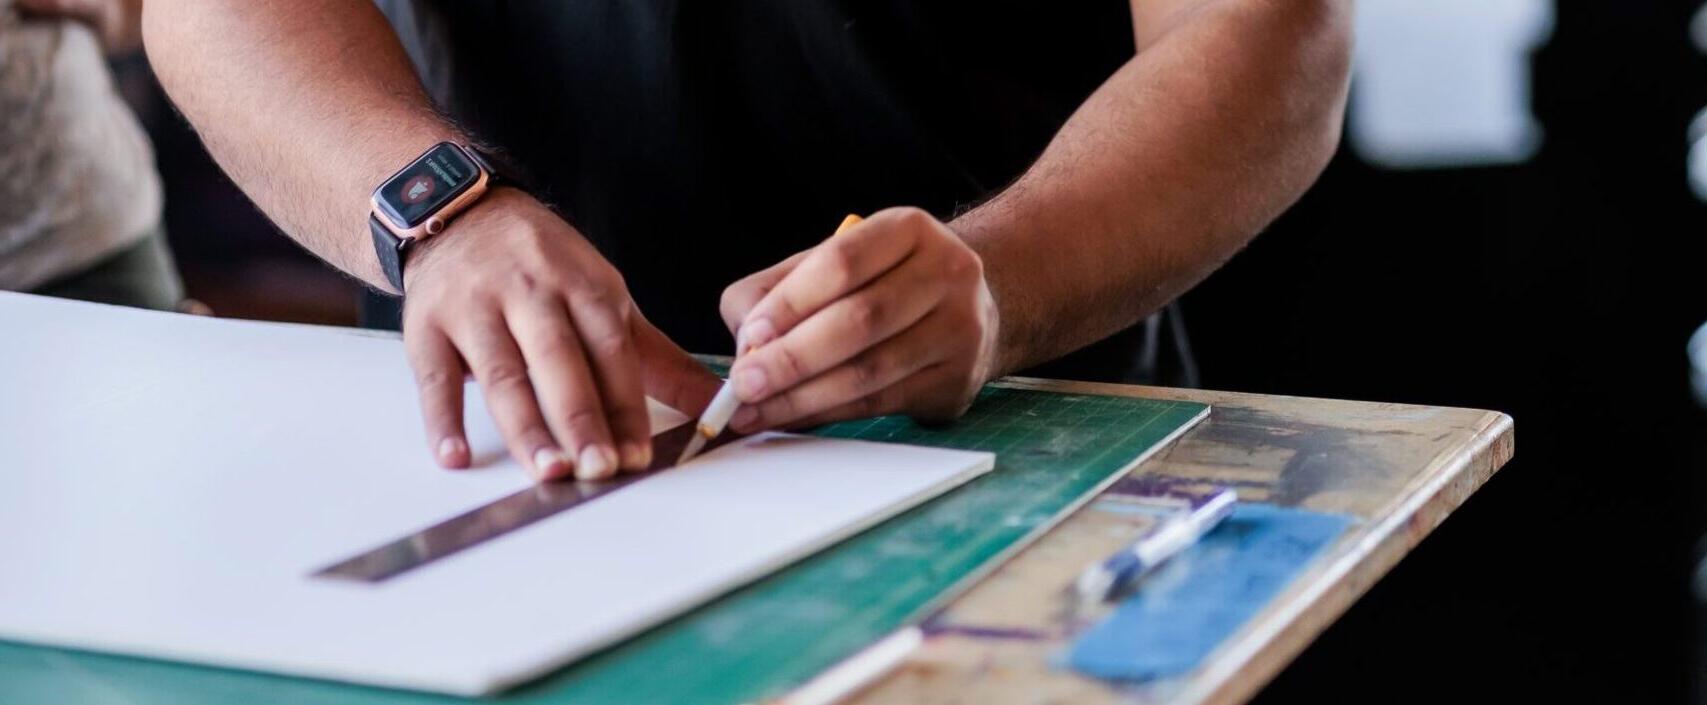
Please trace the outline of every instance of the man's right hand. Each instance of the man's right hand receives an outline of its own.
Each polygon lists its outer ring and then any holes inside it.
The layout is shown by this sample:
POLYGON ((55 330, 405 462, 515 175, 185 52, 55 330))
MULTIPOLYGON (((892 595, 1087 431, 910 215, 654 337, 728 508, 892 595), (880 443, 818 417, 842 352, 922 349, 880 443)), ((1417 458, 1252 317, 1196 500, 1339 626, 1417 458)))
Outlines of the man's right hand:
POLYGON ((532 197, 513 189, 500 187, 459 217, 445 232, 424 241, 411 253, 405 273, 404 339, 419 388, 427 438, 434 455, 444 467, 464 467, 471 461, 462 421, 464 376, 471 371, 483 390, 487 405, 513 456, 541 482, 573 475, 588 480, 649 466, 652 455, 647 395, 690 415, 699 413, 715 393, 721 381, 648 322, 636 308, 619 273, 572 226, 532 197))

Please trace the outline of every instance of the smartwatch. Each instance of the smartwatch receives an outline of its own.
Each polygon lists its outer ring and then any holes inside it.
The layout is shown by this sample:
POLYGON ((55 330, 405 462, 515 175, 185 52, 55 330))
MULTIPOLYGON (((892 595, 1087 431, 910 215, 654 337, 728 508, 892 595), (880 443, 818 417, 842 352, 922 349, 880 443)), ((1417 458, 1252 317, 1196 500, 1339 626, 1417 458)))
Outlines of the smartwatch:
POLYGON ((399 293, 403 292, 403 269, 410 250, 418 241, 441 233, 453 218, 476 202, 496 186, 510 184, 511 180, 500 176, 490 155, 473 148, 450 142, 440 142, 387 179, 373 191, 369 224, 378 260, 387 278, 399 293))

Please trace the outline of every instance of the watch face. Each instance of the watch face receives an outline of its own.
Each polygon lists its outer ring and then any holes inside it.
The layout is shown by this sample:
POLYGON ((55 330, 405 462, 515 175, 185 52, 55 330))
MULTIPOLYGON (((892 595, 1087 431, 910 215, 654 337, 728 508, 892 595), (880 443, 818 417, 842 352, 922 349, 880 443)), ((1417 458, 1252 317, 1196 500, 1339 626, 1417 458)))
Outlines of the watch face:
POLYGON ((440 143, 383 184, 376 193, 378 203, 385 215, 402 228, 412 228, 419 225, 475 183, 479 176, 479 170, 460 148, 450 143, 440 143))

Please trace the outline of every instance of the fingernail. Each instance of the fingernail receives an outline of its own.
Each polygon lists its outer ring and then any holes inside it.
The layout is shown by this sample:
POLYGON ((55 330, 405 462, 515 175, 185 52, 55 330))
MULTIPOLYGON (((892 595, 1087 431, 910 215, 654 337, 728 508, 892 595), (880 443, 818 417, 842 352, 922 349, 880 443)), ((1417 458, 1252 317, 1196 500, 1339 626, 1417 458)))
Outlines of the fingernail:
POLYGON ((631 470, 645 470, 652 462, 652 451, 650 443, 631 442, 624 445, 621 453, 623 468, 631 470))
POLYGON ((766 377, 762 369, 749 366, 737 372, 735 382, 738 396, 747 401, 757 401, 764 392, 767 384, 766 377))
POLYGON ((602 479, 614 473, 617 468, 617 459, 615 451, 605 445, 596 445, 584 448, 579 457, 576 470, 578 479, 585 480, 602 479))
POLYGON ((460 466, 467 453, 466 443, 459 437, 444 437, 438 445, 438 456, 441 463, 447 466, 460 466))
POLYGON ((735 429, 744 431, 752 426, 757 420, 759 415, 755 407, 743 406, 738 409, 731 419, 731 424, 735 429))
POLYGON ((554 448, 541 448, 533 455, 533 475, 535 480, 543 482, 562 475, 570 462, 569 457, 559 450, 554 448))
POLYGON ((775 331, 774 326, 768 318, 759 318, 744 325, 740 331, 741 339, 736 349, 749 352, 753 349, 765 344, 775 337, 775 331))

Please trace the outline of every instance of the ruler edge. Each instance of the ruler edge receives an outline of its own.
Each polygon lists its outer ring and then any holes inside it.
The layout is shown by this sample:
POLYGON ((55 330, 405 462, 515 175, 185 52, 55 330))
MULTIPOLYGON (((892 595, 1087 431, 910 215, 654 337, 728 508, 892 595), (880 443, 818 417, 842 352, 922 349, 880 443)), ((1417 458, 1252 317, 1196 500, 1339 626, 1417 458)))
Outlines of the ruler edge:
MULTIPOLYGON (((495 506, 520 496, 536 494, 542 484, 531 480, 527 486, 390 540, 353 553, 346 558, 324 566, 307 574, 311 579, 377 587, 401 576, 494 540, 498 540, 582 505, 620 491, 649 477, 678 467, 668 456, 680 451, 671 437, 665 454, 654 455, 656 467, 640 472, 622 472, 612 477, 590 482, 574 479, 558 481, 574 486, 579 495, 567 504, 530 517, 525 521, 493 534, 483 536, 473 541, 421 559, 378 576, 351 575, 339 571, 345 566, 356 562, 366 556, 382 552, 389 547, 432 532, 439 528, 485 512, 495 506)), ((692 436, 692 432, 681 432, 694 427, 685 422, 652 435, 654 447, 659 439, 674 434, 683 436, 682 447, 692 436)), ((703 449, 709 451, 738 439, 738 435, 722 434, 703 449)))

